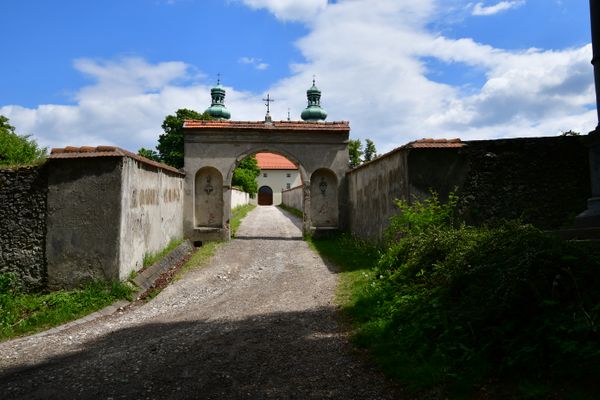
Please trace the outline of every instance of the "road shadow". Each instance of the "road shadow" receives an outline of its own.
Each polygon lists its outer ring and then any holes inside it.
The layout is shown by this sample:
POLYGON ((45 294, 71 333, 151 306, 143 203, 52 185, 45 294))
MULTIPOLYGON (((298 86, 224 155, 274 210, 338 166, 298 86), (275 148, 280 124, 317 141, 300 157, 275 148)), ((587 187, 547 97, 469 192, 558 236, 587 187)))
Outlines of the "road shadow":
POLYGON ((84 350, 69 355, 53 358, 37 365, 0 372, 0 391, 3 399, 96 399, 101 398, 156 399, 400 399, 401 391, 391 384, 353 353, 340 331, 335 308, 325 308, 309 311, 260 315, 237 321, 210 321, 202 320, 168 323, 152 323, 113 332, 86 343, 84 350))

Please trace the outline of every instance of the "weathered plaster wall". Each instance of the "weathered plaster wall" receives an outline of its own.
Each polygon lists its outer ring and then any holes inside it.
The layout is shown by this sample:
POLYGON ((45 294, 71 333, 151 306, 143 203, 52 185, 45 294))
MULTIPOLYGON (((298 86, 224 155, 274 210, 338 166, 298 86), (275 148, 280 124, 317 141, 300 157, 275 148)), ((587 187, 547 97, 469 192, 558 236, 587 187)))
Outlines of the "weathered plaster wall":
POLYGON ((408 173, 407 168, 407 152, 403 150, 390 152, 386 155, 347 173, 348 191, 348 211, 349 231, 355 235, 365 240, 375 241, 382 237, 383 232, 390 217, 398 212, 394 202, 397 199, 409 199, 408 173))
POLYGON ((241 191, 237 189, 233 188, 231 194, 231 209, 233 209, 239 206, 250 204, 250 197, 248 193, 241 191))
POLYGON ((282 201, 283 205, 294 208, 299 210, 303 210, 303 186, 301 185, 294 188, 289 189, 282 192, 282 201))
POLYGON ((121 193, 120 244, 119 263, 119 279, 125 279, 134 270, 140 269, 143 265, 144 255, 159 252, 172 240, 183 238, 183 176, 144 164, 131 158, 123 157, 121 193))
POLYGON ((44 167, 19 167, 21 168, 0 169, 0 274, 9 272, 16 274, 19 283, 24 290, 37 290, 43 288, 46 284, 47 277, 46 270, 45 247, 46 223, 46 195, 47 185, 44 167))
POLYGON ((122 179, 122 157, 99 157, 88 159, 84 158, 74 159, 52 159, 48 161, 48 206, 46 251, 48 274, 48 283, 50 287, 73 287, 84 281, 92 279, 115 279, 119 277, 119 252, 122 179))
POLYGON ((586 201, 590 196, 588 151, 578 137, 544 137, 478 141, 465 142, 466 146, 461 148, 399 148, 376 160, 347 173, 349 207, 348 218, 350 231, 361 238, 372 241, 380 240, 390 217, 398 212, 393 200, 423 198, 433 189, 444 201, 452 190, 459 196, 459 213, 469 223, 478 225, 505 219, 520 218, 524 221, 545 229, 559 228, 569 226, 576 215, 585 209, 586 201))

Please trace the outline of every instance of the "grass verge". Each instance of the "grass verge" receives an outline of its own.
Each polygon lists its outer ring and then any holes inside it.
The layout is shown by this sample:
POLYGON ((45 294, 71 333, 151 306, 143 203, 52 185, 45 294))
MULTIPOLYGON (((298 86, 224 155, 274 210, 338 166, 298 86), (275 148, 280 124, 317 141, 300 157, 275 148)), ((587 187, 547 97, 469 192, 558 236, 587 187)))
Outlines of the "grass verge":
POLYGON ((143 264, 143 268, 147 268, 155 263, 160 260, 177 247, 182 243, 183 243, 183 239, 174 239, 169 242, 167 246, 159 252, 155 253, 148 253, 144 255, 143 264))
POLYGON ((129 285, 121 282, 102 282, 98 281, 89 283, 78 289, 67 291, 63 290, 46 293, 22 293, 11 284, 14 280, 9 274, 1 274, 0 279, 0 340, 5 340, 26 334, 30 334, 51 328, 76 319, 101 309, 121 299, 129 300, 133 290, 129 285))
POLYGON ((302 211, 292 207, 287 206, 283 204, 280 204, 278 207, 284 210, 301 219, 303 218, 303 213, 302 211))
POLYGON ((347 235, 308 239, 311 247, 340 268, 340 277, 335 300, 354 326, 353 343, 367 350, 384 373, 423 398, 446 398, 577 399, 600 398, 600 386, 595 378, 600 372, 600 358, 597 323, 600 317, 597 288, 600 283, 600 254, 591 244, 562 242, 526 225, 509 223, 493 228, 456 228, 435 225, 411 230, 407 236, 378 250, 347 235))
POLYGON ((234 238, 241 223, 241 221, 249 212, 253 210, 257 206, 250 204, 235 207, 231 212, 230 226, 231 232, 231 236, 234 238))

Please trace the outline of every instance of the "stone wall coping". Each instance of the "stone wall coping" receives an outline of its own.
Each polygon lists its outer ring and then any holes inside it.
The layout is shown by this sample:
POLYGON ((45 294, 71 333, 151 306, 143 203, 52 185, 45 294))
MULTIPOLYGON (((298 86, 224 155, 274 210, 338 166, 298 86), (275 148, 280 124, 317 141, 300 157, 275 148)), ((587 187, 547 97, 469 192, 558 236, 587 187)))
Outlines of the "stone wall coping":
POLYGON ((69 146, 62 148, 53 148, 48 159, 65 159, 84 158, 107 157, 128 157, 144 164, 180 175, 185 177, 185 174, 179 170, 173 167, 163 163, 157 162, 115 146, 84 146, 78 147, 69 146))
POLYGON ((349 121, 319 122, 295 121, 275 121, 271 122, 257 121, 235 121, 213 120, 185 120, 183 127, 187 129, 218 130, 224 129, 245 130, 268 130, 291 131, 341 131, 345 132, 350 130, 349 121))

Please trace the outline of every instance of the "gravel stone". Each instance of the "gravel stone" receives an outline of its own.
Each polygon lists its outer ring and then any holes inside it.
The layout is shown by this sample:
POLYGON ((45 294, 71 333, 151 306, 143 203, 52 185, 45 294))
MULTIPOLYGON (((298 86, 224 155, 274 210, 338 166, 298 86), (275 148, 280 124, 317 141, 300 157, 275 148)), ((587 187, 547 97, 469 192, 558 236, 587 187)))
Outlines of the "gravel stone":
POLYGON ((336 275, 335 269, 310 250, 301 233, 301 221, 275 207, 257 207, 244 219, 236 239, 219 248, 207 267, 189 272, 185 277, 169 286, 149 302, 51 334, 26 337, 0 343, 0 398, 5 399, 105 399, 114 398, 179 399, 191 398, 208 399, 390 399, 407 398, 398 387, 391 384, 347 343, 347 326, 339 321, 339 313, 333 303, 336 275))

